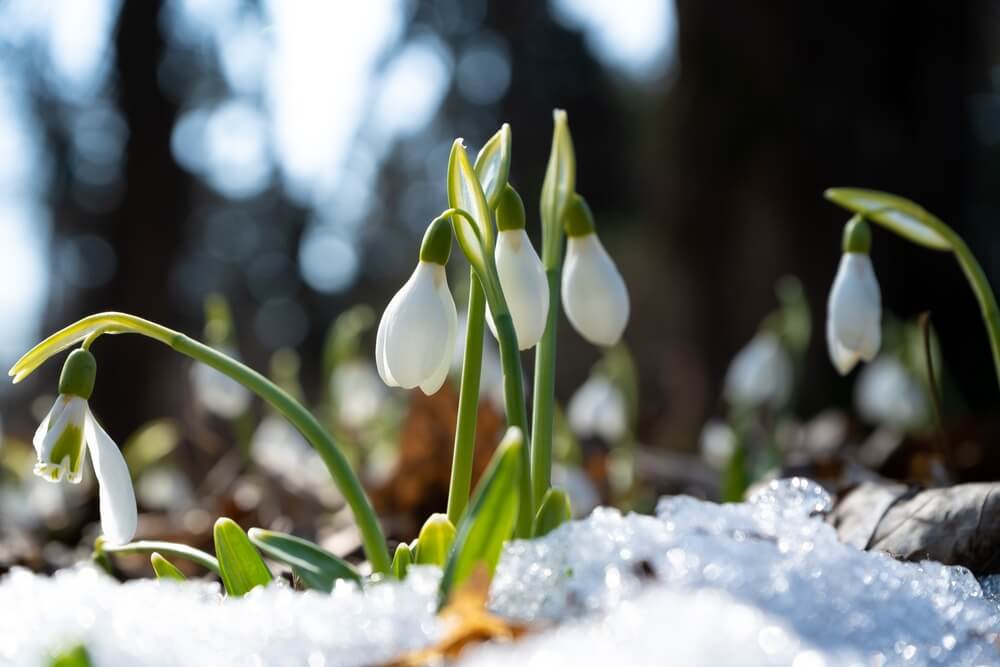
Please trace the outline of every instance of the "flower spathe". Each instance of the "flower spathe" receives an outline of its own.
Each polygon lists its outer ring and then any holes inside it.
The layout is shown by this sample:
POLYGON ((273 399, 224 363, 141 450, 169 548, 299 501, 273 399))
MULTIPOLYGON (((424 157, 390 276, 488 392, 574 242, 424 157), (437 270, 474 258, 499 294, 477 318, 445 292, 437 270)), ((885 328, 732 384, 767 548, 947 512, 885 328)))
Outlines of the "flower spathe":
POLYGON ((826 334, 830 356, 834 365, 842 375, 847 374, 860 360, 871 361, 878 353, 881 341, 881 302, 879 286, 868 254, 859 252, 844 252, 829 296, 826 334))
POLYGON ((457 333, 457 311, 447 283, 445 267, 435 262, 420 261, 410 278, 395 295, 386 308, 379 323, 376 342, 376 364, 379 375, 387 385, 411 389, 418 386, 427 396, 438 391, 447 377, 457 333))
POLYGON ((580 236, 569 235, 562 279, 561 296, 567 316, 573 326, 586 340, 597 345, 610 346, 618 342, 627 324, 630 311, 629 295, 622 276, 595 233, 588 233, 580 236))
POLYGON ((104 536, 110 544, 123 544, 131 540, 135 533, 137 524, 137 507, 130 474, 123 456, 115 443, 92 415, 86 398, 62 392, 37 429, 33 441, 38 460, 34 467, 35 474, 53 483, 66 479, 71 483, 79 483, 82 478, 83 461, 89 452, 99 487, 101 525, 104 536))
MULTIPOLYGON (((544 333, 549 305, 548 285, 543 265, 524 229, 509 229, 499 231, 495 255, 495 261, 501 288, 504 294, 514 325, 520 351, 536 346, 544 333)), ((493 336, 498 337, 491 312, 488 312, 487 321, 493 336)))

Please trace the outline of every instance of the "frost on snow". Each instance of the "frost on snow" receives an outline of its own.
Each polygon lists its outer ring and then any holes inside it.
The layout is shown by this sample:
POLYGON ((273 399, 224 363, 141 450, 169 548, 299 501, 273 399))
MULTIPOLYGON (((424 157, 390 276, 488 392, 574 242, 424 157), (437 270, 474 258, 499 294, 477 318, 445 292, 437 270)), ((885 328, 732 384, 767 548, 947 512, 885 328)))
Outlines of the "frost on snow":
MULTIPOLYGON (((966 569, 931 563, 903 563, 841 544, 820 516, 830 509, 830 498, 814 483, 799 479, 776 482, 745 504, 719 505, 684 497, 663 498, 653 518, 599 508, 587 519, 566 524, 539 541, 517 541, 507 546, 490 592, 493 611, 534 624, 540 632, 514 644, 481 646, 463 654, 465 665, 721 665, 981 665, 1000 664, 996 640, 1000 627, 1000 606, 966 569)), ((92 569, 82 568, 43 578, 18 569, 0 582, 0 665, 42 665, 48 651, 83 641, 98 667, 121 665, 372 665, 435 641, 443 630, 433 615, 437 570, 419 567, 405 582, 370 586, 365 594, 345 584, 328 596, 273 587, 237 600, 222 600, 216 585, 143 581, 119 584, 92 569)))

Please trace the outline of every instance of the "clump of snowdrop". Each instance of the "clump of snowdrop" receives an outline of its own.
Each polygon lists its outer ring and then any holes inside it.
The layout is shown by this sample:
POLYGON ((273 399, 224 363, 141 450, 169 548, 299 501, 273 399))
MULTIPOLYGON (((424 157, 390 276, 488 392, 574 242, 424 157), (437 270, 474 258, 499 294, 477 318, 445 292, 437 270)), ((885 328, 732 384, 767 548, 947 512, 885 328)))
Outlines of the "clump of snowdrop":
POLYGON ((791 357, 777 334, 766 331, 758 334, 732 359, 725 378, 724 394, 729 404, 750 407, 761 407, 765 406, 775 409, 783 405, 788 399, 792 389, 794 369, 791 357))
POLYGON ((571 199, 565 215, 565 227, 568 240, 562 279, 561 295, 567 317, 580 335, 593 344, 604 346, 614 345, 621 337, 628 322, 630 311, 629 295, 624 282, 614 262, 606 251, 597 235, 592 214, 584 199, 575 194, 571 199))
POLYGON ((911 431, 925 425, 929 417, 929 405, 925 390, 915 375, 897 358, 883 355, 864 368, 860 374, 855 388, 854 401, 859 414, 868 422, 904 431, 911 431))
POLYGON ((445 268, 451 249, 452 233, 447 220, 438 219, 427 229, 417 266, 410 278, 390 301, 379 324, 376 342, 376 364, 379 375, 386 384, 411 389, 419 386, 424 393, 429 395, 438 391, 447 377, 457 333, 457 312, 453 298, 449 290, 445 268))
POLYGON ((90 412, 88 401, 92 394, 96 377, 96 361, 90 351, 79 349, 71 353, 65 363, 59 383, 59 395, 52 408, 40 424, 33 439, 38 460, 34 467, 35 474, 50 482, 59 482, 64 479, 75 484, 82 480, 83 462, 89 452, 99 487, 101 523, 104 536, 110 543, 119 544, 129 541, 134 535, 137 523, 137 507, 130 474, 120 450, 90 412))
POLYGON ((843 244, 843 255, 831 290, 828 304, 827 339, 830 355, 834 365, 841 374, 848 374, 860 360, 871 361, 877 355, 881 342, 881 300, 879 287, 869 255, 871 240, 871 232, 868 223, 861 216, 856 216, 845 225, 843 244))
POLYGON ((607 378, 599 374, 594 374, 574 393, 568 404, 567 415, 570 427, 577 436, 582 438, 599 437, 609 443, 616 443, 626 436, 628 431, 628 409, 625 397, 619 388, 607 378))

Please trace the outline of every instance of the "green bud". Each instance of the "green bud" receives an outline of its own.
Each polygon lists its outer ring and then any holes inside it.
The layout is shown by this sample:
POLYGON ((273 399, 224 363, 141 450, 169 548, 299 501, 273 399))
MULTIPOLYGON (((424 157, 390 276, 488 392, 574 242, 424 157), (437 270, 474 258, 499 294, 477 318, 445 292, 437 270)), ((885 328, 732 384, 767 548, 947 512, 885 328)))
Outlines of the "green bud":
POLYGON ((544 496, 534 520, 533 533, 535 537, 544 536, 562 524, 570 520, 572 515, 569 495, 563 489, 550 488, 544 496))
POLYGON ((855 253, 868 254, 871 246, 871 231, 870 226, 865 218, 858 214, 851 218, 845 226, 844 229, 842 245, 844 253, 855 253))
POLYGON ((59 393, 78 396, 88 401, 91 396, 94 388, 96 376, 96 359, 88 350, 78 349, 70 353, 65 362, 59 381, 59 393))
POLYGON ((499 231, 503 231, 524 229, 526 225, 526 217, 525 210, 522 199, 513 187, 508 184, 502 192, 496 210, 496 220, 499 231))
POLYGON ((398 544, 395 551, 391 566, 392 574, 400 581, 405 579, 408 569, 411 563, 411 551, 409 545, 404 542, 398 544))
POLYGON ((418 537, 419 541, 414 560, 416 564, 424 565, 429 564, 443 566, 454 541, 456 529, 445 514, 438 513, 430 516, 425 523, 418 537))
POLYGON ((419 257, 421 261, 435 263, 441 265, 446 265, 451 253, 452 241, 452 227, 450 221, 445 218, 436 218, 427 228, 421 245, 419 257))
POLYGON ((580 237, 595 233, 595 227, 593 215, 589 207, 583 197, 578 194, 574 194, 570 199, 566 208, 563 218, 563 222, 567 235, 571 237, 580 237))

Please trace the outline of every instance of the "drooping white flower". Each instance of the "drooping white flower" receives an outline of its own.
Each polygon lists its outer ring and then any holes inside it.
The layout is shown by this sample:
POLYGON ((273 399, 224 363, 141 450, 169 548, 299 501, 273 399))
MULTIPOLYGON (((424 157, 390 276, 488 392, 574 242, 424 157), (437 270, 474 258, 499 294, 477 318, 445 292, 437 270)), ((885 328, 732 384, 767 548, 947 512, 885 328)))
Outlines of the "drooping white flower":
MULTIPOLYGON (((227 419, 233 419, 241 415, 249 408, 252 398, 250 392, 243 385, 213 368, 204 364, 196 363, 191 366, 190 375, 193 390, 200 403, 208 410, 214 414, 227 419)), ((223 349, 222 352, 235 359, 239 359, 234 350, 223 349)))
POLYGON ((881 302, 879 286, 868 253, 844 252, 829 297, 826 333, 829 351, 833 364, 842 375, 847 374, 860 360, 871 361, 878 353, 881 341, 881 302))
POLYGON ((411 389, 418 386, 427 395, 435 393, 443 384, 447 376, 457 333, 457 311, 447 283, 445 267, 441 264, 421 260, 413 274, 392 299, 384 312, 378 327, 376 343, 376 365, 380 376, 387 385, 411 389))
MULTIPOLYGON (((520 350, 526 350, 536 345, 544 333, 549 305, 548 285, 543 265, 524 229, 508 229, 499 231, 495 255, 495 261, 500 283, 513 321, 520 350)), ((488 312, 487 321, 493 336, 497 336, 492 314, 488 312)))
POLYGON ((564 308, 571 323, 581 336, 593 344, 609 346, 618 342, 628 321, 630 309, 628 290, 617 268, 594 232, 578 236, 569 235, 561 292, 564 308))
POLYGON ((92 390, 95 365, 89 352, 77 349, 67 360, 60 383, 60 395, 36 431, 33 441, 38 460, 34 467, 34 473, 50 482, 59 482, 64 478, 71 483, 80 483, 82 476, 83 462, 89 452, 99 487, 100 513, 103 534, 110 544, 124 544, 133 538, 137 524, 137 507, 130 474, 123 456, 115 443, 92 415, 87 400, 92 390))
POLYGON ((777 335, 769 332, 757 334, 733 359, 727 371, 724 386, 724 394, 728 403, 754 407, 766 404, 775 408, 781 406, 787 399, 791 390, 793 375, 793 365, 790 357, 777 335))
POLYGON ((881 356, 862 370, 855 386, 855 405, 860 415, 868 422, 887 426, 904 431, 915 429, 925 424, 929 416, 929 405, 924 388, 913 374, 898 360, 891 357, 881 356))
POLYGON ((572 396, 567 407, 567 418, 570 426, 574 433, 581 438, 600 437, 611 444, 617 442, 626 435, 628 428, 628 411, 625 397, 619 388, 604 376, 596 375, 589 378, 572 396))
POLYGON ((723 420, 716 418, 712 418, 705 423, 699 436, 699 446, 703 460, 710 466, 717 470, 724 470, 729 463, 737 446, 737 437, 731 426, 723 420))

